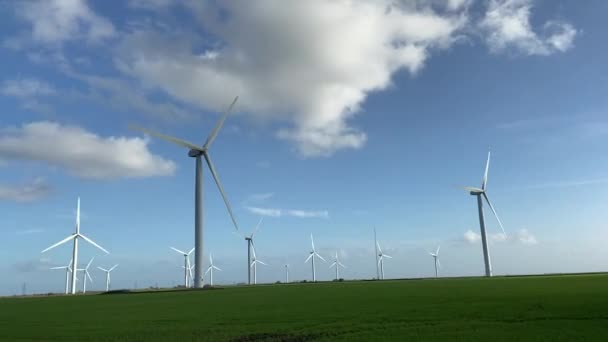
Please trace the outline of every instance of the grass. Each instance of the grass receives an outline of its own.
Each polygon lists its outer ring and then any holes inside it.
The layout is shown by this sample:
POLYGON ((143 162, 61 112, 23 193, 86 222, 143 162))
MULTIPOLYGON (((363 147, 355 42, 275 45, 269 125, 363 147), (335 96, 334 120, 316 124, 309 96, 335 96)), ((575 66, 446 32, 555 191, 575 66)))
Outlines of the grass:
POLYGON ((436 341, 605 341, 608 336, 608 274, 601 275, 476 278, 352 282, 231 287, 215 290, 74 296, 70 297, 0 298, 0 341, 391 341, 421 340, 436 341))

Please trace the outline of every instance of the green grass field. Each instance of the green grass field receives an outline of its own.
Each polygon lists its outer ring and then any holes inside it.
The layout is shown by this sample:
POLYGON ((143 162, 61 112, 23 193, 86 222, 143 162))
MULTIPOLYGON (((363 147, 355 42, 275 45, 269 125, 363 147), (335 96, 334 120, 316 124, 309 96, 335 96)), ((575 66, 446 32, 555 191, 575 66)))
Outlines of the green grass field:
POLYGON ((76 296, 72 297, 0 298, 0 340, 7 341, 321 341, 405 341, 409 340, 448 341, 608 341, 608 274, 572 276, 473 278, 274 285, 247 287, 229 287, 213 290, 76 296))

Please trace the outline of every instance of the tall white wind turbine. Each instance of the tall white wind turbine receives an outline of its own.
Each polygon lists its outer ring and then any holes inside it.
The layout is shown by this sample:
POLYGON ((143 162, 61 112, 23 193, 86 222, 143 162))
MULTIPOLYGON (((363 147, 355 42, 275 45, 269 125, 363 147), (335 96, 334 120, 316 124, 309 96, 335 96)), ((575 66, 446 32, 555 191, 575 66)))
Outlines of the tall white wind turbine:
POLYGON ((74 260, 70 260, 70 263, 66 266, 61 266, 49 268, 52 270, 59 269, 65 269, 66 271, 65 291, 65 294, 69 294, 69 285, 70 275, 72 272, 72 261, 74 260))
POLYGON ((381 278, 379 278, 383 280, 385 279, 384 272, 384 258, 392 258, 392 257, 382 252, 382 250, 378 242, 376 244, 378 252, 378 264, 380 268, 380 272, 381 278))
POLYGON ((86 293, 86 289, 87 277, 92 284, 93 281, 88 270, 92 263, 94 259, 94 258, 95 257, 91 258, 84 269, 77 269, 77 271, 81 271, 84 273, 83 278, 83 284, 82 293, 84 294, 86 293))
POLYGON ((285 270, 285 282, 288 283, 289 283, 289 264, 285 264, 284 266, 285 270))
POLYGON ((490 159, 490 152, 489 150, 481 188, 471 187, 465 187, 465 190, 469 191, 470 195, 477 197, 478 213, 480 225, 482 245, 485 265, 485 274, 488 278, 492 276, 492 269, 489 250, 487 240, 483 207, 483 201, 484 199, 492 211, 502 231, 504 236, 506 236, 506 234, 502 224, 498 216, 487 195, 487 186, 488 174, 490 159))
POLYGON ((223 114, 203 145, 201 146, 180 139, 139 127, 131 125, 131 128, 141 131, 145 133, 189 149, 188 157, 195 158, 195 253, 194 262, 195 266, 194 287, 198 288, 202 287, 203 267, 203 210, 202 206, 203 202, 203 195, 202 158, 203 156, 222 197, 228 212, 236 230, 238 231, 238 225, 229 202, 210 157, 209 150, 213 142, 216 138, 227 116, 230 112, 238 99, 237 95, 229 107, 223 114))
POLYGON ((439 245, 435 253, 429 252, 429 254, 434 258, 435 274, 436 279, 438 276, 438 267, 442 267, 441 266, 438 255, 439 255, 440 246, 439 245))
POLYGON ((192 277, 192 272, 190 264, 190 260, 189 257, 192 252, 196 250, 193 248, 188 252, 187 253, 173 247, 170 247, 171 249, 184 256, 184 266, 183 264, 184 272, 184 285, 187 289, 189 286, 189 278, 191 281, 192 277))
POLYGON ((336 251, 334 262, 328 267, 330 268, 335 266, 336 278, 334 279, 338 280, 340 279, 339 274, 339 267, 346 268, 346 266, 345 266, 339 261, 338 252, 336 251))
POLYGON ((221 269, 213 264, 213 258, 211 253, 209 257, 210 261, 210 265, 206 271, 205 273, 205 277, 206 276, 208 272, 210 275, 210 280, 209 285, 213 286, 213 271, 214 269, 219 271, 223 271, 221 269))
POLYGON ((255 247, 252 243, 252 247, 251 249, 253 257, 253 260, 251 264, 250 263, 250 267, 253 267, 253 272, 254 284, 257 284, 257 263, 268 266, 269 265, 265 263, 257 258, 255 248, 255 247))
POLYGON ((101 267, 98 267, 98 268, 106 273, 106 291, 107 293, 110 289, 110 273, 119 265, 117 264, 115 265, 109 269, 105 269, 101 267))
MULTIPOLYGON (((73 253, 72 257, 74 268, 77 268, 78 262, 78 239, 81 238, 104 252, 108 255, 110 253, 92 240, 80 233, 80 199, 78 196, 76 219, 76 232, 72 234, 66 238, 51 246, 42 251, 41 253, 45 253, 45 252, 50 250, 71 240, 73 240, 73 253)), ((74 294, 76 293, 76 272, 71 272, 71 293, 74 294)))
POLYGON ((254 235, 258 230, 263 220, 263 217, 261 217, 257 224, 255 228, 249 236, 240 234, 237 233, 237 235, 245 239, 247 243, 247 256, 248 284, 251 284, 251 255, 252 255, 251 251, 254 245, 253 239, 254 235))
POLYGON ((311 233, 311 246, 312 248, 310 253, 308 257, 305 261, 306 264, 309 260, 312 260, 312 272, 313 282, 316 282, 316 273, 315 262, 315 258, 319 258, 320 259, 324 262, 326 262, 326 260, 317 253, 315 249, 313 236, 311 233))

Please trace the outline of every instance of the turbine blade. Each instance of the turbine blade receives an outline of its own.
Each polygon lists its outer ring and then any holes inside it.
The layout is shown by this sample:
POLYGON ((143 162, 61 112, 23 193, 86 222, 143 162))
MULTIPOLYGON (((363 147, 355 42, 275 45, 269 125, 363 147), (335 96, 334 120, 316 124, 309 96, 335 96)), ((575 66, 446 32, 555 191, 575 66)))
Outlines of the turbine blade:
POLYGON ((384 255, 382 256, 387 258, 391 259, 393 258, 389 255, 385 254, 382 254, 384 255))
POLYGON ((311 234, 311 242, 312 250, 315 251, 314 241, 312 233, 311 234))
POLYGON ((67 266, 60 266, 56 267, 52 267, 49 269, 53 270, 60 269, 65 269, 70 267, 67 266))
POLYGON ((238 96, 236 96, 233 101, 228 108, 222 115, 218 121, 216 125, 208 137, 203 147, 204 149, 208 149, 211 145, 217 136, 224 123, 228 115, 232 110, 234 106, 238 99, 238 96))
POLYGON ((502 224, 495 210, 488 197, 486 193, 484 191, 483 195, 490 208, 494 214, 494 215, 497 220, 502 231, 504 236, 506 236, 506 234, 502 224))
POLYGON ((101 267, 96 267, 99 269, 105 272, 107 272, 109 271, 101 267))
POLYGON ((214 166, 212 162, 208 152, 204 152, 203 154, 217 186, 223 199, 232 221, 237 231, 239 230, 237 222, 235 218, 230 204, 222 186, 214 166))
POLYGON ((76 234, 72 234, 66 238, 41 251, 41 253, 45 253, 46 251, 50 250, 75 238, 76 234))
POLYGON ((438 258, 437 263, 439 268, 441 268, 441 264, 439 259, 438 258))
POLYGON ((78 197, 77 204, 77 208, 76 225, 76 231, 77 235, 79 233, 80 225, 80 197, 78 197))
POLYGON ((437 249, 435 254, 438 255, 440 248, 440 244, 437 249))
POLYGON ((187 254, 188 255, 190 255, 195 249, 196 248, 192 248, 187 254))
POLYGON ((118 264, 114 265, 111 269, 110 267, 109 272, 113 271, 117 266, 118 268, 118 264))
POLYGON ((94 256, 93 258, 91 258, 89 262, 88 261, 86 268, 85 266, 85 270, 89 270, 88 269, 93 261, 94 260, 94 256))
POLYGON ((264 265, 268 266, 269 265, 260 260, 256 260, 256 262, 257 262, 264 265))
POLYGON ((205 147, 201 147, 187 141, 167 135, 150 130, 145 128, 130 124, 129 127, 130 129, 140 131, 149 135, 175 144, 181 146, 203 152, 204 148, 205 147))
POLYGON ((219 271, 222 271, 222 269, 214 265, 213 268, 219 271))
POLYGON ((335 265, 336 265, 336 262, 334 262, 328 267, 331 268, 335 265))
POLYGON ((258 230, 264 218, 263 215, 258 222, 255 228, 250 237, 251 238, 253 238, 254 235, 258 230))
POLYGON ((465 190, 469 192, 476 192, 480 193, 484 192, 484 190, 480 188, 474 187, 464 186, 466 187, 461 187, 465 190))
POLYGON ((379 255, 380 254, 382 254, 382 251, 378 242, 376 240, 376 243, 379 255))
POLYGON ((314 254, 319 258, 325 262, 327 261, 321 256, 317 253, 315 252, 314 254))
POLYGON ((483 179, 482 182, 482 190, 485 190, 486 188, 488 176, 489 167, 490 159, 490 151, 488 151, 488 154, 486 166, 483 179))
POLYGON ((81 234, 79 234, 79 237, 83 238, 83 239, 91 244, 101 250, 107 254, 109 254, 109 252, 99 245, 87 237, 81 234))
POLYGON ((211 267, 209 267, 204 274, 206 276, 208 273, 209 271, 210 273, 211 267))
MULTIPOLYGON (((86 278, 87 276, 89 280, 92 284, 93 282, 93 281, 88 271, 89 270, 85 270, 86 278)), ((86 282, 86 279, 85 280, 86 282)))
POLYGON ((338 261, 338 265, 339 265, 344 268, 348 268, 346 266, 339 262, 338 261))
POLYGON ((312 257, 314 255, 311 253, 305 261, 306 264, 312 257))
POLYGON ((183 255, 188 255, 188 253, 186 253, 180 250, 173 247, 170 247, 170 248, 179 253, 183 255))

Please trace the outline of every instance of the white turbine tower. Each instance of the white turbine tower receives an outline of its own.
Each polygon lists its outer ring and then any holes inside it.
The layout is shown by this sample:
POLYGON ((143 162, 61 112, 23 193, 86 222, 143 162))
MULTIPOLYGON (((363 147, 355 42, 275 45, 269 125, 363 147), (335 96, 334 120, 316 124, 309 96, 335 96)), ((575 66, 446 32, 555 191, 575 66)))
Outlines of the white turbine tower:
POLYGON ((109 269, 105 269, 101 267, 99 267, 97 268, 103 271, 106 272, 106 291, 107 293, 110 289, 110 273, 119 265, 117 264, 115 265, 109 269))
POLYGON ((205 277, 206 276, 208 272, 210 275, 210 280, 209 285, 213 286, 213 271, 214 269, 219 271, 223 271, 221 269, 213 264, 213 258, 211 252, 209 258, 210 260, 210 265, 206 271, 205 273, 205 277))
POLYGON ((66 266, 62 266, 49 268, 52 270, 59 269, 65 269, 66 271, 65 291, 65 294, 69 294, 69 285, 70 275, 72 271, 72 260, 70 260, 70 263, 66 266))
POLYGON ((440 248, 440 246, 439 245, 435 253, 428 252, 434 258, 435 272, 435 276, 437 279, 438 275, 438 267, 441 267, 440 260, 439 262, 438 256, 440 248))
POLYGON ((315 258, 319 258, 320 259, 324 262, 326 262, 326 260, 317 253, 315 249, 313 236, 311 233, 311 243, 312 249, 308 257, 305 261, 306 264, 309 260, 312 260, 312 272, 313 282, 316 282, 316 273, 315 262, 315 258))
POLYGON ((381 278, 379 278, 383 280, 385 279, 384 272, 384 262, 383 264, 384 258, 392 258, 392 257, 382 252, 382 250, 378 242, 376 244, 378 252, 378 260, 379 258, 378 264, 380 268, 380 272, 381 278))
POLYGON ((284 265, 285 269, 285 282, 288 283, 289 283, 289 264, 286 264, 284 265))
POLYGON ((499 218, 487 195, 486 191, 490 158, 490 153, 489 151, 481 188, 471 187, 465 187, 466 190, 470 192, 470 195, 477 197, 478 211, 479 220, 480 224, 481 236, 484 257, 485 267, 485 273, 487 277, 492 277, 492 269, 487 239, 483 208, 483 199, 484 199, 492 211, 502 231, 504 236, 506 236, 506 234, 499 218))
POLYGON ((339 280, 339 267, 346 268, 346 266, 344 266, 339 260, 338 253, 336 250, 335 259, 333 263, 328 267, 330 268, 335 266, 336 278, 336 280, 339 280))
MULTIPOLYGON (((77 268, 78 262, 78 239, 81 238, 94 246, 98 248, 107 254, 109 254, 109 252, 87 237, 80 233, 80 198, 78 198, 76 218, 76 232, 72 234, 66 238, 40 252, 43 253, 67 242, 73 239, 73 253, 72 257, 74 268, 77 268)), ((71 279, 71 293, 74 294, 76 293, 76 272, 72 272, 71 279)))
POLYGON ((263 220, 263 217, 261 217, 257 224, 255 228, 249 236, 246 235, 242 235, 235 232, 237 235, 245 239, 247 243, 247 256, 248 284, 251 284, 251 255, 252 255, 251 251, 254 246, 253 237, 254 235, 258 230, 263 220))
POLYGON ((84 274, 83 279, 83 284, 82 293, 84 294, 86 293, 86 289, 87 277, 92 284, 93 281, 88 270, 92 263, 94 259, 94 257, 90 259, 90 260, 84 269, 77 269, 77 271, 83 271, 84 274))
POLYGON ((227 197, 224 191, 214 166, 210 158, 209 149, 216 138, 227 116, 232 109, 238 98, 238 95, 220 118, 218 122, 208 137, 203 146, 198 145, 173 137, 143 128, 132 126, 131 127, 150 135, 190 149, 188 155, 190 157, 195 158, 195 254, 194 261, 195 267, 194 288, 202 288, 203 264, 203 211, 202 207, 203 201, 203 179, 202 174, 203 170, 201 157, 204 157, 214 180, 219 190, 232 221, 238 232, 238 226, 227 197))
POLYGON ((251 249, 253 256, 253 260, 251 264, 250 263, 250 267, 253 267, 253 270, 254 284, 257 284, 257 263, 268 266, 267 264, 257 258, 255 250, 255 246, 252 245, 252 249, 251 249))
POLYGON ((378 247, 377 249, 378 244, 377 239, 376 229, 374 226, 374 239, 375 257, 375 264, 376 270, 377 276, 376 274, 376 279, 379 279, 380 277, 378 259, 378 247))
POLYGON ((196 250, 193 248, 188 252, 187 253, 173 247, 170 247, 171 249, 184 256, 184 266, 183 264, 184 272, 184 285, 187 289, 189 286, 189 278, 191 281, 192 277, 192 269, 190 265, 190 261, 189 257, 192 252, 196 250))

